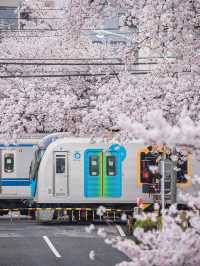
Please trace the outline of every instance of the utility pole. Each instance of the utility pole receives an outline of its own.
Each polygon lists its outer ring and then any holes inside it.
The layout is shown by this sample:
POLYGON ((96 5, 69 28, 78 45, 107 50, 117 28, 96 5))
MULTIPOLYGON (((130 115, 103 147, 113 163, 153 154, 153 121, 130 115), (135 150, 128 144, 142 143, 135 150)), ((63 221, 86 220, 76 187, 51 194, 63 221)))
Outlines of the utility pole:
POLYGON ((21 26, 20 25, 21 21, 20 23, 20 0, 18 0, 17 3, 18 7, 17 5, 17 18, 18 30, 20 30, 21 26))
MULTIPOLYGON (((174 169, 176 165, 176 164, 174 161, 167 158, 166 157, 166 149, 164 148, 162 157, 161 162, 161 207, 161 212, 164 213, 167 199, 169 204, 175 204, 177 199, 177 187, 176 183, 177 179, 176 177, 176 173, 174 169)), ((175 150, 173 148, 172 153, 173 156, 175 150)))
POLYGON ((164 214, 165 206, 165 165, 166 155, 164 150, 161 161, 161 177, 162 175, 161 180, 161 213, 164 214))
MULTIPOLYGON (((176 164, 176 163, 173 159, 172 161, 171 177, 171 204, 175 204, 177 201, 177 174, 175 170, 176 164)), ((172 155, 175 155, 175 148, 173 148, 172 151, 172 155)))

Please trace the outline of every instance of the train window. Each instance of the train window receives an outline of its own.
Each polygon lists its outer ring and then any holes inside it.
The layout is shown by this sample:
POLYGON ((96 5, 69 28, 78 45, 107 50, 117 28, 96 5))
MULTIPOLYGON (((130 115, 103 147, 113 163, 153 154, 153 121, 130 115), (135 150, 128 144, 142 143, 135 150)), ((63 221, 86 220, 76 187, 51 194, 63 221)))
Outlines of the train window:
POLYGON ((90 156, 89 161, 90 166, 89 173, 90 171, 90 176, 99 176, 99 156, 90 156))
POLYGON ((14 154, 12 153, 6 153, 4 156, 4 172, 6 173, 10 173, 14 172, 14 154))
POLYGON ((116 157, 114 156, 107 156, 106 161, 107 176, 116 176, 116 157))
POLYGON ((61 174, 61 173, 65 173, 65 157, 56 157, 56 173, 61 174))

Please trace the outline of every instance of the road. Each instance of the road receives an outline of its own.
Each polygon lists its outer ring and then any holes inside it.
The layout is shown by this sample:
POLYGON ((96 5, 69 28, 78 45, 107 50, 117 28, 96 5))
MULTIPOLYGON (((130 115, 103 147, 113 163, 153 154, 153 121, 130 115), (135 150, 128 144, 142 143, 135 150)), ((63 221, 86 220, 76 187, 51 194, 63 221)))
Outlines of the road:
POLYGON ((98 228, 103 228, 107 235, 107 238, 118 237, 124 233, 115 225, 109 225, 103 224, 99 225, 95 225, 95 230, 90 233, 86 232, 86 225, 64 224, 49 224, 45 225, 29 220, 24 220, 14 219, 11 223, 11 219, 0 218, 0 266, 53 266, 57 265, 74 266, 111 266, 128 259, 128 258, 111 246, 105 243, 103 238, 97 234, 98 228), (93 249, 96 258, 92 261, 89 255, 93 249))

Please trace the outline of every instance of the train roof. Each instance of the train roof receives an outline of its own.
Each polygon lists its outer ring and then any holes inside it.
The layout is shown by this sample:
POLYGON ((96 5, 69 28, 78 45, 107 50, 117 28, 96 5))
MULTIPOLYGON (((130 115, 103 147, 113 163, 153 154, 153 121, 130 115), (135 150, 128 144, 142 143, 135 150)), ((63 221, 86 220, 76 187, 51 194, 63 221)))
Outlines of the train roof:
POLYGON ((0 143, 0 147, 2 148, 3 147, 29 147, 37 145, 39 143, 40 139, 35 139, 35 138, 33 139, 18 139, 12 142, 12 141, 10 142, 6 141, 8 142, 4 142, 0 143))
MULTIPOLYGON (((109 145, 110 144, 117 143, 113 141, 109 141, 105 142, 106 141, 102 138, 98 138, 80 137, 64 137, 66 138, 61 138, 56 140, 53 142, 49 144, 49 149, 52 150, 57 147, 63 144, 86 144, 91 145, 95 144, 104 143, 109 145)), ((133 141, 129 143, 142 144, 144 143, 141 141, 133 141)))
POLYGON ((68 143, 69 145, 69 143, 74 144, 92 144, 99 143, 103 142, 103 139, 99 138, 95 138, 94 140, 94 138, 84 137, 65 137, 63 138, 59 138, 55 140, 50 143, 49 142, 49 146, 51 144, 53 145, 54 143, 55 146, 68 143))
POLYGON ((91 144, 103 142, 103 139, 101 138, 97 138, 81 137, 67 137, 63 138, 56 140, 56 144, 69 143, 82 143, 91 144))

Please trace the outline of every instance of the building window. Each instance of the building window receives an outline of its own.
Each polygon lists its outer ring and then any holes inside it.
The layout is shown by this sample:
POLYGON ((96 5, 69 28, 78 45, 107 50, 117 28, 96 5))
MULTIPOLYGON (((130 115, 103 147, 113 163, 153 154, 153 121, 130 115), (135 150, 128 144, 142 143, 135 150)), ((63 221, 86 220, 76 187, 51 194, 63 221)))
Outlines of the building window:
POLYGON ((6 173, 10 173, 14 172, 14 154, 12 153, 6 153, 4 156, 4 172, 6 173))
POLYGON ((16 7, 8 7, 0 6, 0 30, 3 29, 1 30, 13 29, 17 29, 17 18, 16 7))

